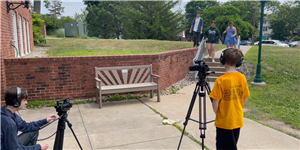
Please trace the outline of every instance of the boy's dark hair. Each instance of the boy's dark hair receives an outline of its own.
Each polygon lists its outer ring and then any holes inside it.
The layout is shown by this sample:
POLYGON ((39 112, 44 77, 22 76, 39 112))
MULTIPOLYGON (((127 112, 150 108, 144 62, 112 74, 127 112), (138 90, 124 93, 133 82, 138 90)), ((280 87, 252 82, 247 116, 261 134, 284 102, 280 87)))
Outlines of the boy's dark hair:
POLYGON ((224 52, 225 62, 227 64, 231 66, 236 66, 236 65, 242 58, 243 57, 244 57, 242 52, 241 51, 241 50, 235 48, 231 48, 229 49, 224 52))
POLYGON ((230 20, 229 25, 232 24, 234 25, 233 21, 231 21, 230 20))
POLYGON ((197 14, 201 14, 200 10, 199 12, 198 10, 197 14))
MULTIPOLYGON (((11 87, 7 89, 5 93, 5 99, 6 105, 14 106, 13 105, 13 100, 17 98, 17 87, 11 87)), ((28 98, 28 94, 26 90, 21 89, 21 93, 20 100, 26 99, 28 98)))
POLYGON ((212 23, 216 24, 216 22, 217 21, 213 20, 211 21, 211 25, 212 23))

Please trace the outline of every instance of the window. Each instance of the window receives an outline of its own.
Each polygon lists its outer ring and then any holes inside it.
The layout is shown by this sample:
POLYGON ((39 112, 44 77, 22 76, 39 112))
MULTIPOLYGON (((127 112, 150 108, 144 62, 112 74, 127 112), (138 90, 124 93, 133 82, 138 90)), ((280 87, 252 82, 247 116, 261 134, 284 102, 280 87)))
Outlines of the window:
POLYGON ((28 54, 29 52, 28 53, 27 41, 28 43, 27 38, 27 31, 28 33, 26 25, 26 20, 27 19, 23 18, 23 25, 24 37, 25 49, 25 53, 28 54))
POLYGON ((264 24, 267 24, 267 21, 264 21, 264 24))
POLYGON ((19 23, 19 29, 20 43, 20 49, 19 49, 21 53, 21 56, 25 55, 24 54, 24 50, 23 39, 22 24, 22 18, 20 14, 19 17, 19 21, 18 19, 19 23))
MULTIPOLYGON (((17 50, 18 48, 18 44, 17 29, 17 19, 16 14, 14 10, 12 10, 13 23, 13 27, 14 41, 14 45, 16 48, 17 50)), ((15 49, 16 58, 20 57, 19 56, 18 50, 17 52, 15 49)))
POLYGON ((269 27, 263 27, 263 31, 267 31, 267 28, 269 27))

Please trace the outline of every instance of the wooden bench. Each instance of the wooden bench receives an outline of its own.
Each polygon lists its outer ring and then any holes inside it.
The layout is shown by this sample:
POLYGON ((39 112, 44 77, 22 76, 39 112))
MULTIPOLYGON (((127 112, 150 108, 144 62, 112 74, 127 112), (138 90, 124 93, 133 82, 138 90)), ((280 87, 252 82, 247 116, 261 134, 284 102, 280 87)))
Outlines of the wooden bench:
POLYGON ((157 102, 160 102, 160 98, 159 81, 160 76, 152 74, 152 65, 145 65, 141 66, 135 66, 113 67, 95 67, 96 92, 96 101, 99 102, 99 108, 102 108, 102 94, 123 93, 127 92, 131 92, 151 90, 150 97, 151 98, 153 98, 153 90, 157 90, 157 102), (157 83, 154 83, 153 80, 154 77, 157 78, 157 83))

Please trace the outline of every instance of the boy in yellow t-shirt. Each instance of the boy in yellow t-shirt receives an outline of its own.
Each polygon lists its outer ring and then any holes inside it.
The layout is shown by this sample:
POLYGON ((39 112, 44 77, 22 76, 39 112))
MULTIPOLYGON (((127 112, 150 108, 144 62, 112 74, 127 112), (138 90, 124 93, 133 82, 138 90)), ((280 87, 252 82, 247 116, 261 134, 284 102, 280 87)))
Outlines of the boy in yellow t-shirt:
POLYGON ((213 104, 212 102, 213 109, 216 115, 215 123, 216 129, 216 146, 217 150, 236 150, 239 136, 240 128, 243 127, 243 108, 245 103, 247 102, 250 95, 246 79, 244 75, 236 71, 237 66, 241 65, 243 58, 243 53, 239 50, 234 48, 230 48, 223 51, 220 58, 221 62, 225 67, 226 73, 218 78, 215 82, 214 87, 209 96, 209 97, 213 98, 213 104))

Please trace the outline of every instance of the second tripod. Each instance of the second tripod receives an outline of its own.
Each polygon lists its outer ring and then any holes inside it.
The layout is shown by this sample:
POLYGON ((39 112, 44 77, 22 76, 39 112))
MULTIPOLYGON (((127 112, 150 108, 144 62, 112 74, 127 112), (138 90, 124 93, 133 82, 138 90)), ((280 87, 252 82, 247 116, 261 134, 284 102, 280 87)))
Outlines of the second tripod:
POLYGON ((198 76, 199 80, 196 85, 190 105, 186 116, 185 121, 183 124, 184 126, 179 143, 177 150, 179 150, 185 130, 189 120, 199 123, 200 137, 202 140, 202 150, 204 150, 204 140, 205 136, 206 124, 213 122, 214 122, 214 120, 206 122, 206 93, 210 94, 211 91, 209 86, 207 82, 205 81, 205 77, 210 74, 206 72, 210 70, 209 69, 207 65, 205 65, 205 63, 203 60, 197 63, 199 63, 199 66, 194 66, 190 67, 190 71, 193 71, 198 70, 198 76), (199 95, 199 121, 196 120, 191 118, 191 114, 196 100, 197 95, 199 95))

